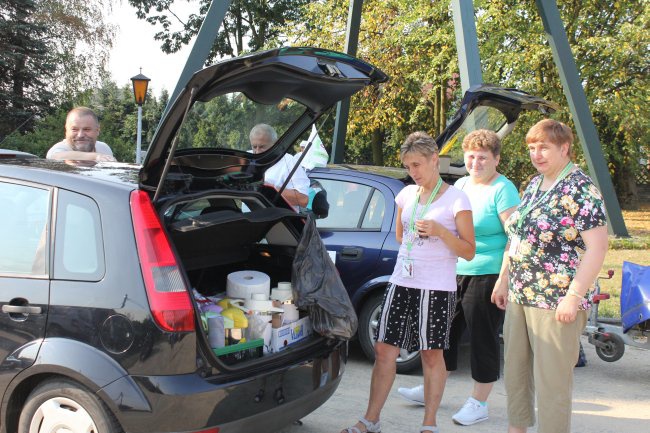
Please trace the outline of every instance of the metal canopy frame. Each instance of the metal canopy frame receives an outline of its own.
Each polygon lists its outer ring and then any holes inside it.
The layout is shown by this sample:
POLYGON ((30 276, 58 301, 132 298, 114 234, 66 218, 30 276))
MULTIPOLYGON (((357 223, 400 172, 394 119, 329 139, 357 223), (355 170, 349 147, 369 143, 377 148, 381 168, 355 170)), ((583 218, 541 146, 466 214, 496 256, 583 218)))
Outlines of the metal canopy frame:
MULTIPOLYGON (((599 139, 557 6, 556 0, 536 0, 536 5, 541 16, 546 34, 576 128, 587 162, 590 174, 603 195, 607 214, 609 231, 616 236, 629 237, 622 215, 599 139)), ((450 0, 453 13, 461 82, 463 92, 473 85, 482 83, 482 73, 475 22, 473 0, 450 0)), ((232 0, 212 0, 180 78, 166 108, 165 113, 189 80, 193 73, 203 67, 232 0)), ((346 99, 337 105, 337 109, 331 159, 334 164, 343 162, 345 141, 350 105, 350 100, 346 99)), ((345 53, 355 56, 357 52, 360 23, 363 0, 349 0, 349 8, 345 44, 345 53)))

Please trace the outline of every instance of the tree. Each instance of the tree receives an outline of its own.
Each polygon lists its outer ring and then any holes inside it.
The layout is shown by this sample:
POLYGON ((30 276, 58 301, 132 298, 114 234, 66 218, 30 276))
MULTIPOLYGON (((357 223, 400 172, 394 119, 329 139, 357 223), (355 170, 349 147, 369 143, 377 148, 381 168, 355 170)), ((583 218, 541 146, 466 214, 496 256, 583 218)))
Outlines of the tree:
POLYGON ((107 66, 115 30, 114 26, 105 22, 105 18, 115 0, 36 0, 39 7, 33 19, 47 28, 47 38, 55 64, 54 79, 49 84, 59 103, 90 89, 98 87, 108 77, 107 66))
MULTIPOLYGON (((232 0, 231 4, 215 42, 206 64, 210 64, 216 59, 227 56, 238 56, 245 52, 251 52, 259 50, 266 46, 277 45, 283 40, 282 27, 288 21, 300 19, 302 12, 301 6, 310 2, 308 0, 232 0)), ((180 17, 174 0, 129 0, 130 4, 137 8, 137 17, 162 28, 154 37, 162 42, 161 48, 164 53, 174 53, 189 42, 199 31, 212 0, 200 0, 198 13, 192 14, 185 20, 180 17)))
POLYGON ((50 46, 46 43, 47 28, 41 23, 36 22, 32 19, 37 7, 36 1, 31 0, 7 0, 0 5, 0 141, 17 128, 23 126, 27 128, 31 127, 36 116, 48 111, 53 95, 46 84, 53 78, 54 63, 49 53, 50 46))
MULTIPOLYGON (((632 0, 583 2, 579 0, 565 0, 558 3, 565 28, 599 135, 621 205, 630 208, 638 207, 635 178, 639 168, 639 157, 648 154, 650 121, 646 96, 649 92, 650 60, 646 42, 650 39, 650 9, 641 2, 632 0)), ((509 0, 501 2, 484 2, 477 12, 478 20, 477 27, 485 81, 516 87, 562 104, 563 110, 554 116, 572 125, 572 121, 558 75, 536 6, 532 0, 524 1, 509 0)), ((508 176, 520 181, 533 174, 522 143, 523 134, 536 118, 528 118, 519 126, 517 134, 508 140, 505 147, 508 163, 502 167, 508 176)), ((577 159, 586 167, 580 146, 576 143, 577 159)))
MULTIPOLYGON (((416 130, 425 130, 435 136, 445 127, 450 102, 457 88, 457 66, 452 17, 447 3, 422 0, 367 0, 363 5, 359 42, 358 56, 379 67, 391 77, 390 81, 378 89, 370 88, 353 97, 346 146, 346 161, 362 163, 371 162, 378 165, 399 163, 399 146, 407 134, 416 130)), ((293 43, 317 46, 342 51, 347 21, 348 0, 332 0, 321 2, 313 2, 306 6, 306 15, 304 21, 290 23, 289 35, 293 43)))
POLYGON ((112 28, 103 23, 103 13, 107 0, 6 0, 0 6, 0 140, 13 132, 32 130, 36 120, 49 113, 54 104, 59 104, 100 83, 105 74, 105 66, 112 37, 112 28))
MULTIPOLYGON (((454 111, 460 99, 454 31, 448 2, 392 0, 368 0, 364 2, 358 52, 360 57, 381 68, 391 76, 391 81, 379 89, 369 89, 353 98, 346 145, 346 161, 398 164, 397 149, 405 134, 416 129, 423 129, 435 135, 445 126, 445 119, 454 111), (377 147, 384 148, 383 158, 378 157, 377 147)), ((624 206, 636 207, 634 177, 639 167, 639 158, 648 156, 650 118, 646 94, 650 94, 649 73, 650 7, 636 0, 604 1, 559 0, 558 4, 617 192, 624 206)), ((495 2, 476 0, 475 4, 484 82, 521 89, 559 103, 563 108, 555 117, 572 125, 572 120, 537 8, 534 1, 506 0, 495 2)), ((290 24, 289 34, 294 43, 342 50, 347 20, 348 0, 326 0, 307 4, 305 19, 290 24)), ((534 173, 522 142, 527 129, 539 119, 539 115, 524 115, 516 132, 505 140, 501 169, 517 183, 522 183, 534 173)), ((576 142, 577 160, 586 168, 581 149, 576 142)))

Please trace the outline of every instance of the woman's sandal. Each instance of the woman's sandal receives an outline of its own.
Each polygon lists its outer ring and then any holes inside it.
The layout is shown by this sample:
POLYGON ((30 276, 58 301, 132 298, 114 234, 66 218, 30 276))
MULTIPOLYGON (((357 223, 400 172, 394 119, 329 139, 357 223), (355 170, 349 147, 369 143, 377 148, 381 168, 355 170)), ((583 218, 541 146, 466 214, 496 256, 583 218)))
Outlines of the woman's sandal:
POLYGON ((368 420, 363 417, 359 418, 359 422, 363 424, 366 428, 365 432, 362 432, 358 427, 354 426, 342 430, 347 433, 381 433, 381 425, 379 420, 375 423, 368 420))
POLYGON ((422 426, 420 429, 420 433, 430 432, 431 433, 439 433, 439 430, 437 426, 422 426))

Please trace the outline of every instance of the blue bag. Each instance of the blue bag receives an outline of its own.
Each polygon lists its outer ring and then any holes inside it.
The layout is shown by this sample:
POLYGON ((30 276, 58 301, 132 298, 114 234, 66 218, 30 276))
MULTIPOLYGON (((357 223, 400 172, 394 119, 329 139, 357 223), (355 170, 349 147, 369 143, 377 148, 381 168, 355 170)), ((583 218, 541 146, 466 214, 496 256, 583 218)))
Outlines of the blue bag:
POLYGON ((623 271, 620 303, 621 309, 621 315, 624 332, 626 332, 633 327, 650 319, 650 266, 645 266, 623 261, 623 271))

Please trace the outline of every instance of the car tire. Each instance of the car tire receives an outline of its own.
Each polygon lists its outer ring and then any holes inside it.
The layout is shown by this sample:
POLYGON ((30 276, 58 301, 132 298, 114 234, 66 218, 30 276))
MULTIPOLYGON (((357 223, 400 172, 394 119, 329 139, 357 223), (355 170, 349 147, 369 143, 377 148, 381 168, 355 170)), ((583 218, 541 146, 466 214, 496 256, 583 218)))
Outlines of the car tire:
MULTIPOLYGON (((384 291, 380 290, 368 297, 360 310, 358 334, 360 345, 367 358, 373 363, 375 359, 374 345, 375 343, 375 333, 379 316, 380 314, 384 296, 384 291)), ((421 366, 421 359, 419 351, 411 352, 404 350, 400 350, 400 354, 397 360, 397 373, 402 374, 408 373, 421 366)))
POLYGON ((21 412, 19 420, 18 433, 37 433, 43 431, 51 431, 55 425, 61 430, 77 433, 119 433, 123 432, 117 420, 101 400, 86 389, 70 381, 64 380, 48 380, 36 387, 30 394, 21 412))

